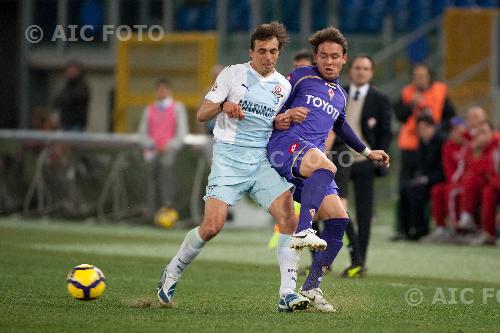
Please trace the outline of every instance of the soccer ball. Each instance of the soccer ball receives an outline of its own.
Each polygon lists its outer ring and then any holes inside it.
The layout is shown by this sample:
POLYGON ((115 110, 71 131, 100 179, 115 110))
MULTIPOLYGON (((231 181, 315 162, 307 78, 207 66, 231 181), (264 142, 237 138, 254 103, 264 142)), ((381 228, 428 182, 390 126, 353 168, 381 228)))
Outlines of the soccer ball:
POLYGON ((155 225, 156 225, 163 228, 169 229, 175 226, 179 218, 179 214, 178 214, 177 210, 170 208, 163 208, 159 210, 155 216, 155 225))
POLYGON ((75 267, 69 272, 67 280, 67 288, 70 295, 75 298, 81 300, 91 300, 100 297, 104 293, 105 287, 105 277, 100 269, 93 265, 86 264, 82 264, 75 267))

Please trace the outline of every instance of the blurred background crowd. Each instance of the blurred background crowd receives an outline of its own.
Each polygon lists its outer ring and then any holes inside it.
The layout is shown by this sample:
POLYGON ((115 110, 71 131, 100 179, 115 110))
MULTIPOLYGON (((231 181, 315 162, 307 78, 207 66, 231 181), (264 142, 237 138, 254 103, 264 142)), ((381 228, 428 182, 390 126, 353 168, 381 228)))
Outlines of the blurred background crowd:
MULTIPOLYGON (((210 162, 212 123, 205 127, 195 122, 196 108, 224 65, 248 61, 248 36, 257 24, 274 20, 282 21, 293 36, 280 57, 277 69, 284 75, 298 65, 311 63, 307 39, 311 33, 328 25, 338 26, 349 40, 349 61, 340 79, 349 94, 348 119, 355 130, 372 149, 388 149, 394 161, 388 173, 356 157, 349 167, 339 167, 339 178, 346 192, 340 193, 357 224, 347 231, 354 266, 363 266, 377 203, 394 210, 394 241, 413 240, 480 245, 495 245, 500 218, 500 135, 497 130, 500 120, 500 2, 493 0, 361 0, 357 1, 265 0, 7 0, 0 3, 0 18, 4 30, 0 38, 2 80, 0 84, 0 213, 5 214, 47 215, 82 218, 96 215, 104 219, 139 219, 170 227, 180 218, 185 226, 200 222, 202 196, 210 162), (140 25, 161 27, 165 34, 159 41, 103 37, 103 25, 124 26, 137 33, 140 25), (35 24, 43 33, 37 42, 30 41, 25 31, 35 24), (94 28, 70 37, 70 26, 81 27, 87 25, 94 28)), ((339 153, 348 149, 332 136, 329 145, 337 164, 339 153)))

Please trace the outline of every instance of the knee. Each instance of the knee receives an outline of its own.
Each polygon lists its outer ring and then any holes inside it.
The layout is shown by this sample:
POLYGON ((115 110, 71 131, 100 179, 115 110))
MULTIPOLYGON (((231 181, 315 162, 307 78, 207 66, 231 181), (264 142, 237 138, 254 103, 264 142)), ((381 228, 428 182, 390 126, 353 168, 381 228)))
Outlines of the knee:
POLYGON ((290 193, 290 198, 286 201, 286 205, 280 210, 276 217, 276 221, 278 224, 281 233, 286 234, 290 234, 294 233, 297 227, 298 222, 296 217, 294 208, 293 201, 290 193))
POLYGON ((324 219, 349 219, 348 213, 347 212, 343 207, 335 206, 333 207, 332 207, 325 212, 322 217, 324 219))
POLYGON ((335 164, 328 160, 326 160, 325 164, 324 162, 321 168, 324 169, 331 171, 334 175, 335 175, 337 171, 337 166, 336 168, 335 164))
POLYGON ((208 241, 215 237, 221 230, 222 228, 219 223, 213 220, 209 219, 205 219, 199 230, 201 238, 205 241, 208 241))
POLYGON ((298 222, 293 212, 289 213, 286 213, 281 216, 278 220, 277 222, 279 226, 280 233, 285 234, 290 234, 294 233, 297 228, 298 222))

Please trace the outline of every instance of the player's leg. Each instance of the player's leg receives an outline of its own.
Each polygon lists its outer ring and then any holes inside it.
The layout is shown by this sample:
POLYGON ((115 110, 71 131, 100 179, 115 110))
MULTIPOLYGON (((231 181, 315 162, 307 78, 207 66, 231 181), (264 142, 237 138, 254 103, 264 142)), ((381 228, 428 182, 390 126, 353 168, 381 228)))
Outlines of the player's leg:
POLYGON ((202 224, 198 227, 191 229, 186 235, 181 246, 176 254, 165 268, 158 286, 157 296, 161 303, 166 304, 171 302, 174 295, 175 288, 178 281, 188 265, 198 256, 206 242, 216 236, 222 229, 226 220, 228 203, 215 198, 207 198, 205 205, 204 218, 202 224))
MULTIPOLYGON (((324 166, 336 170, 334 164, 318 149, 312 144, 297 137, 284 137, 269 144, 268 149, 268 157, 271 164, 279 174, 290 182, 296 185, 294 193, 294 199, 301 204, 299 218, 301 221, 297 230, 298 236, 292 235, 291 246, 296 249, 301 249, 305 247, 313 249, 325 249, 326 243, 317 236, 315 232, 311 227, 312 223, 312 218, 321 204, 323 183, 321 182, 325 177, 314 176, 311 180, 302 178, 307 178, 310 174, 305 175, 300 172, 301 165, 305 159, 308 166, 316 163, 318 167, 324 166), (307 200, 302 203, 300 194, 305 183, 309 184, 306 188, 307 200), (316 154, 310 153, 315 150, 316 154), (320 157, 318 161, 315 157, 320 157), (308 207, 304 208, 304 203, 308 207)), ((333 180, 333 173, 326 169, 319 173, 328 173, 333 180)))
POLYGON ((290 247, 290 236, 295 230, 297 225, 292 197, 290 190, 292 185, 279 175, 268 163, 264 163, 260 168, 255 178, 255 182, 249 192, 250 196, 260 205, 268 210, 275 220, 278 225, 279 233, 278 238, 277 255, 280 268, 281 281, 279 290, 280 298, 277 310, 286 312, 305 309, 309 303, 308 299, 295 292, 296 286, 299 257, 297 251, 290 247))
POLYGON ((341 202, 339 197, 330 186, 328 193, 320 207, 319 212, 320 217, 325 223, 324 230, 321 235, 321 238, 325 239, 328 245, 325 251, 317 252, 315 256, 308 276, 301 289, 300 293, 311 300, 311 304, 319 310, 325 312, 335 312, 334 308, 324 297, 323 293, 319 287, 322 278, 327 268, 331 266, 343 245, 343 237, 346 226, 349 222, 348 215, 341 202))
POLYGON ((301 156, 299 155, 295 163, 292 168, 296 175, 306 178, 303 182, 300 199, 301 203, 298 226, 296 231, 292 238, 292 246, 298 249, 306 247, 321 249, 325 248, 324 243, 320 242, 311 227, 312 220, 319 208, 324 198, 331 183, 334 182, 334 177, 336 170, 335 166, 319 148, 310 148, 301 156))
POLYGON ((280 296, 280 301, 277 307, 279 311, 287 311, 301 310, 307 308, 309 300, 296 292, 297 275, 299 260, 299 256, 297 250, 290 248, 291 235, 295 230, 297 225, 291 192, 288 190, 274 200, 269 208, 269 213, 273 216, 279 227, 279 234, 277 250, 277 255, 280 268, 280 272, 281 280, 279 292, 280 296))
POLYGON ((308 178, 303 181, 301 200, 301 207, 297 229, 297 233, 306 229, 311 228, 312 219, 318 210, 324 198, 329 185, 334 180, 334 176, 337 169, 334 164, 330 161, 322 151, 317 148, 313 148, 304 153, 302 158, 297 161, 298 173, 301 177, 308 178))
MULTIPOLYGON (((206 242, 215 237, 222 228, 226 220, 228 205, 233 205, 239 201, 243 195, 246 182, 242 181, 232 185, 225 176, 232 171, 235 173, 231 160, 227 158, 221 152, 217 153, 216 148, 222 151, 228 148, 223 146, 219 147, 215 146, 214 151, 212 167, 207 187, 206 194, 204 198, 205 204, 204 218, 200 227, 195 228, 188 232, 179 250, 164 270, 159 284, 158 293, 158 297, 162 303, 167 303, 171 301, 179 278, 186 268, 196 257, 200 252, 206 242)), ((241 178, 244 178, 247 172, 244 169, 241 173, 241 178)))

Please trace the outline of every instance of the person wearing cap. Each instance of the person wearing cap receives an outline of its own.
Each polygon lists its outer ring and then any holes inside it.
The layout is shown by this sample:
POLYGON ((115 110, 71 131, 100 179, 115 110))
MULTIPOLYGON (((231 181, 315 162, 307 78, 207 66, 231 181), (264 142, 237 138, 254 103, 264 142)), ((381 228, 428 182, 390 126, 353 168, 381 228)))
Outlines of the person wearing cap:
POLYGON ((458 116, 454 116, 450 121, 450 128, 448 136, 443 145, 442 150, 441 163, 444 175, 444 181, 436 184, 431 188, 431 214, 434 221, 435 227, 432 233, 425 237, 422 241, 433 242, 445 242, 451 240, 454 233, 457 217, 459 213, 457 199, 457 184, 458 180, 457 173, 461 157, 464 153, 466 141, 465 134, 467 130, 464 119, 458 116), (448 217, 448 226, 446 223, 448 217))

